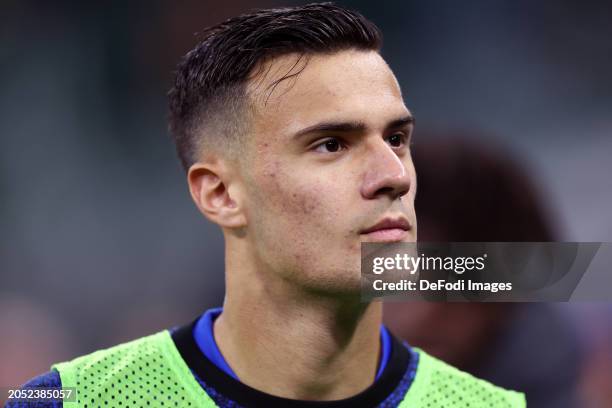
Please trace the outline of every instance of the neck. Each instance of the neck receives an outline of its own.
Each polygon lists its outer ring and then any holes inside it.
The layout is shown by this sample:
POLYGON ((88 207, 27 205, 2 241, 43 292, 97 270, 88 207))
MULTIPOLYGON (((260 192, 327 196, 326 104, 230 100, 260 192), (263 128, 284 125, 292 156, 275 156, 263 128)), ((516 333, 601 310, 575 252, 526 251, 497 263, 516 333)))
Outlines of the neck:
POLYGON ((354 296, 332 296, 319 293, 315 294, 302 290, 283 280, 257 270, 255 266, 250 266, 226 259, 226 295, 223 312, 215 322, 214 331, 215 339, 225 359, 242 382, 258 390, 281 397, 306 400, 330 400, 343 399, 358 394, 372 384, 375 377, 380 349, 380 339, 379 330, 382 319, 382 305, 378 303, 361 303, 358 294, 354 296))

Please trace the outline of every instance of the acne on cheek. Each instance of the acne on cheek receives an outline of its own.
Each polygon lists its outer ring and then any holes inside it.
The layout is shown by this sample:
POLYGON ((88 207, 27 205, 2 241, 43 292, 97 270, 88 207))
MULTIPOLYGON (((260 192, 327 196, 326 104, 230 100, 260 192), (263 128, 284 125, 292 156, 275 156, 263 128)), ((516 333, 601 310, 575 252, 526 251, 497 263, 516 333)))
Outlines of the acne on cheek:
POLYGON ((307 231, 309 226, 316 224, 327 224, 336 216, 329 211, 323 211, 325 206, 321 201, 320 197, 328 194, 320 189, 311 187, 305 188, 300 188, 294 185, 291 189, 287 189, 287 184, 291 185, 293 183, 276 183, 275 188, 271 195, 277 198, 274 203, 280 213, 291 219, 293 224, 302 224, 307 231))
POLYGON ((292 203, 295 207, 299 208, 301 214, 308 215, 314 212, 318 206, 318 202, 313 199, 301 199, 298 193, 295 192, 291 194, 292 198, 292 203))
POLYGON ((306 182, 290 176, 283 172, 281 163, 273 161, 265 164, 262 170, 262 188, 258 189, 262 200, 276 207, 281 214, 289 216, 293 219, 305 223, 317 223, 326 224, 340 215, 338 210, 332 206, 326 207, 322 197, 334 204, 334 197, 339 193, 334 189, 324 186, 324 180, 315 179, 306 182))

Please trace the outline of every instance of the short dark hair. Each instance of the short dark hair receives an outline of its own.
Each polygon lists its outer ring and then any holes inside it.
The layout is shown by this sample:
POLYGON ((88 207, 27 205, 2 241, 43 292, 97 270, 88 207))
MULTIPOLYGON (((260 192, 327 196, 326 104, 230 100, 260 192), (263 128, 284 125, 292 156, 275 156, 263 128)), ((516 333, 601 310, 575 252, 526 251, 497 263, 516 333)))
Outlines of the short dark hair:
MULTIPOLYGON (((219 126, 212 131, 222 139, 207 142, 209 146, 221 146, 246 130, 238 125, 245 121, 244 116, 247 96, 246 87, 250 74, 257 65, 269 59, 292 53, 307 54, 331 53, 348 49, 371 50, 380 51, 382 37, 377 27, 359 13, 328 3, 316 3, 297 7, 265 9, 233 18, 205 30, 203 40, 182 58, 177 68, 174 84, 169 93, 169 128, 175 143, 180 160, 186 171, 195 161, 202 141, 199 136, 200 130, 211 124, 219 126)), ((275 83, 279 82, 293 74, 279 79, 275 83)))

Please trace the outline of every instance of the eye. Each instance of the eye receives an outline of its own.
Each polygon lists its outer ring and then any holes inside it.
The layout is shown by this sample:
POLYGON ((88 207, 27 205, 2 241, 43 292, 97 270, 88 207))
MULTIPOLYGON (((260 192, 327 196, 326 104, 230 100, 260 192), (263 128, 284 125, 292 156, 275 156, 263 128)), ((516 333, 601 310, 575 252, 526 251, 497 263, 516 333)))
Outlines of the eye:
POLYGON ((327 153, 335 153, 343 149, 344 147, 339 139, 335 138, 328 138, 314 146, 314 150, 318 152, 327 153))
POLYGON ((389 144, 393 147, 398 148, 404 146, 406 143, 407 136, 403 133, 395 133, 391 135, 386 139, 389 144))

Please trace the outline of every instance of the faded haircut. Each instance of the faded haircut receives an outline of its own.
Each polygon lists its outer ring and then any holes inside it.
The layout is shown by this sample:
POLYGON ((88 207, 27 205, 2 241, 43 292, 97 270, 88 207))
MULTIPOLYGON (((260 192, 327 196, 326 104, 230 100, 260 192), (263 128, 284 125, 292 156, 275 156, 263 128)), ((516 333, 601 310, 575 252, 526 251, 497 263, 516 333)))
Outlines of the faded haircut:
MULTIPOLYGON (((265 9, 238 16, 203 30, 203 40, 183 57, 177 67, 174 84, 169 93, 169 129, 176 145, 178 155, 185 171, 195 162, 204 149, 228 149, 242 135, 248 132, 249 105, 247 91, 247 84, 255 68, 267 61, 288 54, 296 53, 300 55, 327 54, 350 49, 380 51, 382 36, 374 24, 358 13, 330 3, 315 3, 296 7, 265 9)), ((287 74, 272 85, 297 74, 287 74)))

